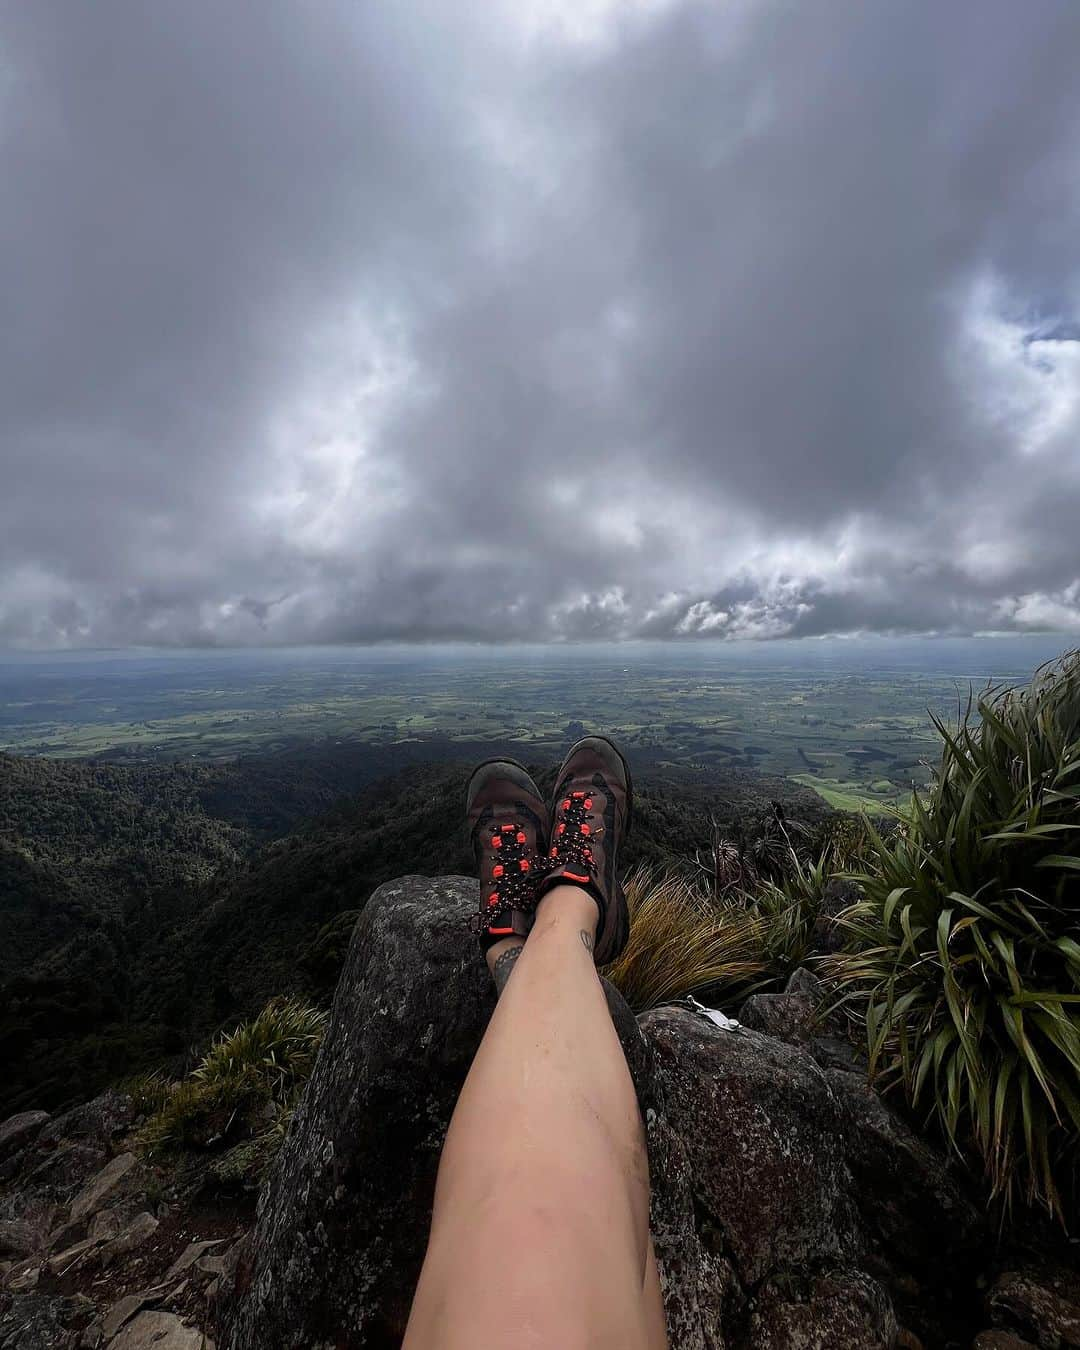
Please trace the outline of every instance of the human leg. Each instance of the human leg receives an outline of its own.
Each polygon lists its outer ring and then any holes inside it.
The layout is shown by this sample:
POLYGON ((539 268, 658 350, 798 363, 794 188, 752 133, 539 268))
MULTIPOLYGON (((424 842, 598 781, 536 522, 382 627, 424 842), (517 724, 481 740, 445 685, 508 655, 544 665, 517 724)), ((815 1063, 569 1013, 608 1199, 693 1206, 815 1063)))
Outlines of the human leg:
POLYGON ((515 957, 510 940, 491 956, 513 968, 459 1098, 440 1163, 430 1241, 406 1336, 406 1350, 426 1350, 430 1347, 544 1346, 655 1350, 666 1345, 648 1229, 649 1181, 643 1129, 632 1082, 593 962, 598 916, 597 902, 578 886, 559 885, 541 899, 529 938, 515 957))

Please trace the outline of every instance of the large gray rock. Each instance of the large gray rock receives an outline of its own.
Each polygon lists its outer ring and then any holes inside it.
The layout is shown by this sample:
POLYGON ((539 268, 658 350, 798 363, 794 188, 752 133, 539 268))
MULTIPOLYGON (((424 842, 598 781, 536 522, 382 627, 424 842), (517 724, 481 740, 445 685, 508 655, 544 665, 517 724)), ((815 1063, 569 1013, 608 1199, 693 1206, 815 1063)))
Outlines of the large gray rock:
POLYGON ((342 1343, 388 1347, 400 1344, 425 1247, 439 1153, 457 1095, 495 1002, 490 979, 467 932, 476 901, 475 879, 407 877, 378 888, 357 922, 335 999, 331 1023, 312 1076, 261 1199, 257 1223, 236 1275, 238 1298, 227 1303, 223 1344, 233 1350, 270 1350, 342 1343))
MULTIPOLYGON (((761 1346, 865 1350, 892 1345, 897 1335, 894 1289, 918 1289, 916 1278, 945 1249, 959 1260, 982 1233, 975 1215, 943 1166, 867 1088, 858 1075, 824 1070, 805 1044, 790 1044, 753 1030, 726 1031, 688 1009, 661 1008, 634 1020, 615 1014, 646 1118, 653 1188, 651 1217, 673 1350, 745 1350, 761 1346), (944 1238, 938 1227, 947 1220, 956 1230, 944 1238), (915 1178, 896 1175, 915 1164, 915 1178)), ((257 1223, 220 1291, 221 1345, 230 1350, 349 1346, 390 1347, 400 1344, 425 1247, 439 1153, 454 1103, 494 1004, 490 982, 467 933, 477 883, 467 878, 409 878, 382 886, 357 921, 322 1052, 260 1201, 257 1223)), ((936 1295, 932 1290, 922 1323, 933 1330, 936 1295)))
POLYGON ((1018 1332, 1039 1346, 1041 1350, 1074 1350, 1080 1346, 1080 1271, 1060 1269, 1034 1269, 1006 1271, 996 1280, 987 1297, 987 1309, 995 1326, 1018 1332))
POLYGON ((94 1214, 114 1192, 137 1164, 137 1159, 133 1153, 122 1153, 111 1159, 105 1167, 88 1181, 71 1202, 70 1222, 78 1223, 94 1214))
POLYGON ((49 1114, 39 1109, 22 1112, 8 1118, 0 1124, 0 1158, 4 1158, 32 1141, 49 1119, 49 1114))
POLYGON ((69 1329, 75 1320, 85 1316, 87 1304, 83 1298, 30 1293, 15 1296, 7 1308, 0 1308, 0 1350, 60 1350, 75 1343, 75 1333, 69 1329))
POLYGON ((115 1137, 128 1129, 134 1121, 135 1111, 132 1096, 114 1089, 110 1089, 91 1101, 77 1106, 48 1122, 41 1130, 36 1141, 39 1146, 52 1147, 65 1140, 75 1140, 106 1150, 115 1137))
POLYGON ((826 1076, 840 1108, 846 1162, 852 1178, 852 1192, 868 1247, 865 1267, 888 1288, 900 1320, 930 1344, 940 1343, 942 1325, 957 1328, 968 1317, 973 1283, 994 1245, 984 1209, 978 1209, 947 1156, 918 1136, 897 1113, 889 1108, 861 1075, 829 1070, 826 1076))
POLYGON ((899 1329, 887 1295, 870 1277, 858 1270, 820 1275, 809 1280, 770 1282, 755 1294, 748 1343, 756 1350, 863 1350, 867 1347, 890 1346, 895 1344, 899 1329))
POLYGON ((680 1350, 711 1350, 715 1347, 828 1347, 832 1350, 861 1350, 892 1345, 898 1328, 887 1291, 861 1264, 867 1249, 853 1196, 842 1107, 825 1074, 805 1051, 748 1029, 726 1030, 683 1008, 659 1008, 638 1019, 654 1054, 653 1107, 647 1115, 653 1185, 652 1223, 672 1344, 680 1350))
POLYGON ((106 1161, 106 1155, 103 1150, 79 1143, 69 1143, 45 1154, 25 1176, 19 1186, 28 1194, 39 1193, 61 1203, 67 1202, 86 1180, 99 1170, 106 1161))
POLYGON ((826 1080, 813 1061, 793 1047, 748 1030, 725 1031, 690 1010, 660 1007, 639 1019, 642 1029, 653 1048, 658 1118, 679 1138, 690 1164, 699 1215, 708 1215, 710 1244, 727 1258, 743 1287, 755 1286, 776 1272, 847 1262, 856 1255, 855 1217, 850 1198, 837 1103, 826 1080))

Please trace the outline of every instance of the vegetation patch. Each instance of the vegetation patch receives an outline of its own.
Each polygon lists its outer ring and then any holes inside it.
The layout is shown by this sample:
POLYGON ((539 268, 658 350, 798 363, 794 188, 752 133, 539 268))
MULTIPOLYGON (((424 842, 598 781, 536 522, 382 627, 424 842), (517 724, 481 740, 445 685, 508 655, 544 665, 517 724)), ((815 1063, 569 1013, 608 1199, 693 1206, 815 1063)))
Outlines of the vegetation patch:
POLYGON ((760 918, 736 902, 709 897, 683 875, 660 877, 641 867, 628 878, 626 888, 631 917, 630 937, 621 956, 603 971, 636 1011, 675 1001, 708 986, 722 992, 730 1002, 745 996, 766 972, 763 953, 763 928, 760 918))
POLYGON ((289 1118, 312 1068, 326 1027, 327 1014, 298 1000, 281 998, 272 1000, 255 1019, 216 1039, 204 1058, 186 1079, 174 1083, 152 1074, 130 1086, 140 1107, 154 1109, 140 1134, 139 1144, 150 1157, 182 1149, 229 1149, 222 1177, 258 1172, 269 1160, 286 1131, 289 1118))
POLYGON ((865 897, 847 916, 852 949, 836 962, 836 976, 850 1006, 865 1022, 872 1064, 884 1087, 895 1082, 959 1150, 979 1160, 995 1193, 1008 1202, 1019 1196, 1063 1215, 1076 1203, 1080 1139, 1080 657, 1074 654, 1040 670, 1029 687, 990 689, 950 727, 934 719, 941 742, 940 762, 926 796, 914 795, 899 830, 887 841, 871 830, 871 860, 858 878, 865 897))

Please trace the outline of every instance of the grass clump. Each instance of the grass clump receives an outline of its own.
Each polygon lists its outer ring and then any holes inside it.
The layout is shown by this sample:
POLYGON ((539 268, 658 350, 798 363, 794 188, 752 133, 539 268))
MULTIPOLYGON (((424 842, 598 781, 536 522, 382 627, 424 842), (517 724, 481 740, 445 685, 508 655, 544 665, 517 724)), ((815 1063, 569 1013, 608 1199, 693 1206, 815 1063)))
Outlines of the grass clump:
POLYGON ((631 919, 630 935, 623 953, 603 971, 637 1012, 679 999, 707 987, 717 988, 731 998, 743 993, 767 970, 762 955, 763 920, 732 899, 716 899, 703 893, 690 880, 675 873, 662 878, 641 867, 629 876, 625 884, 631 919))
POLYGON ((295 998, 279 998, 271 1001, 253 1021, 238 1026, 231 1034, 219 1036, 201 1063, 191 1074, 192 1079, 206 1086, 238 1083, 247 1079, 257 1082, 271 1099, 280 1104, 288 1101, 297 1086, 307 1080, 326 1027, 328 1014, 295 998))
POLYGON ((957 1148, 980 1159, 994 1192, 1008 1203, 1020 1195, 1061 1215, 1076 1195, 1080 1134, 1080 657, 1074 653, 1039 671, 1028 687, 991 689, 963 711, 953 729, 934 719, 942 744, 940 764, 923 800, 916 794, 898 830, 887 841, 870 828, 870 859, 858 879, 864 896, 847 917, 852 951, 837 959, 835 973, 849 1003, 864 1015, 872 1066, 886 1083, 898 1082, 957 1148))
POLYGON ((814 952, 815 929, 824 904, 825 890, 833 875, 828 858, 824 855, 815 861, 802 861, 793 849, 789 856, 787 873, 778 881, 761 881, 747 902, 762 921, 762 950, 774 978, 783 978, 805 962, 814 952))
POLYGON ((238 1139, 261 1141, 269 1147, 280 1142, 293 1106, 312 1069, 326 1027, 327 1014, 295 998, 272 999, 256 1018, 217 1038, 201 1062, 184 1081, 163 1085, 158 1106, 141 1132, 141 1145, 150 1154, 176 1149, 221 1147, 238 1139))

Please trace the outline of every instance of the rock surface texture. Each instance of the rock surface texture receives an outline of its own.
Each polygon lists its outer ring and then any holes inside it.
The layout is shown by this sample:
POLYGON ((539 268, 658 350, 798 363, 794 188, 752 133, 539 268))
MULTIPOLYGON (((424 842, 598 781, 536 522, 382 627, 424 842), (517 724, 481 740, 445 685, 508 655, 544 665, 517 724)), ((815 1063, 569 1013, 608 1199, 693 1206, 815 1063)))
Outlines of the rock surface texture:
POLYGON ((477 900, 475 879, 407 877, 380 887, 368 902, 357 923, 335 999, 331 1023, 315 1069, 262 1198, 256 1228, 238 1266, 234 1298, 228 1303, 219 1345, 265 1350, 338 1345, 397 1347, 400 1343, 425 1246, 439 1153, 456 1097, 495 1002, 490 982, 467 928, 477 900))
POLYGON ((214 1350, 205 1330, 211 1283, 229 1266, 230 1238, 221 1236, 223 1228, 236 1237, 248 1215, 238 1214, 234 1225, 216 1203, 207 1213, 193 1213, 189 1203, 164 1203, 162 1180, 132 1151, 134 1115, 131 1100, 122 1093, 110 1092, 51 1121, 42 1113, 26 1113, 0 1124, 0 1136, 17 1143, 0 1182, 0 1350, 166 1350, 214 1350), (199 1266, 212 1253, 222 1253, 212 1271, 199 1266))
MULTIPOLYGON (((645 1113, 653 1182, 652 1220, 673 1350, 811 1349, 860 1350, 897 1345, 971 1345, 984 1312, 958 1341, 945 1328, 968 1315, 953 1308, 943 1264, 953 1262, 953 1277, 971 1267, 987 1238, 980 1215, 941 1159, 867 1089, 863 1074, 836 1067, 837 1057, 813 1017, 815 981, 803 975, 784 996, 760 1009, 764 1030, 720 1028, 688 1007, 657 1008, 620 1029, 645 1113)), ((488 979, 466 932, 476 886, 470 879, 407 877, 379 888, 358 920, 319 1061, 262 1196, 256 1226, 243 1246, 233 1282, 223 1289, 218 1345, 229 1349, 399 1346, 423 1253, 441 1143, 460 1087, 494 1004, 488 979)))

